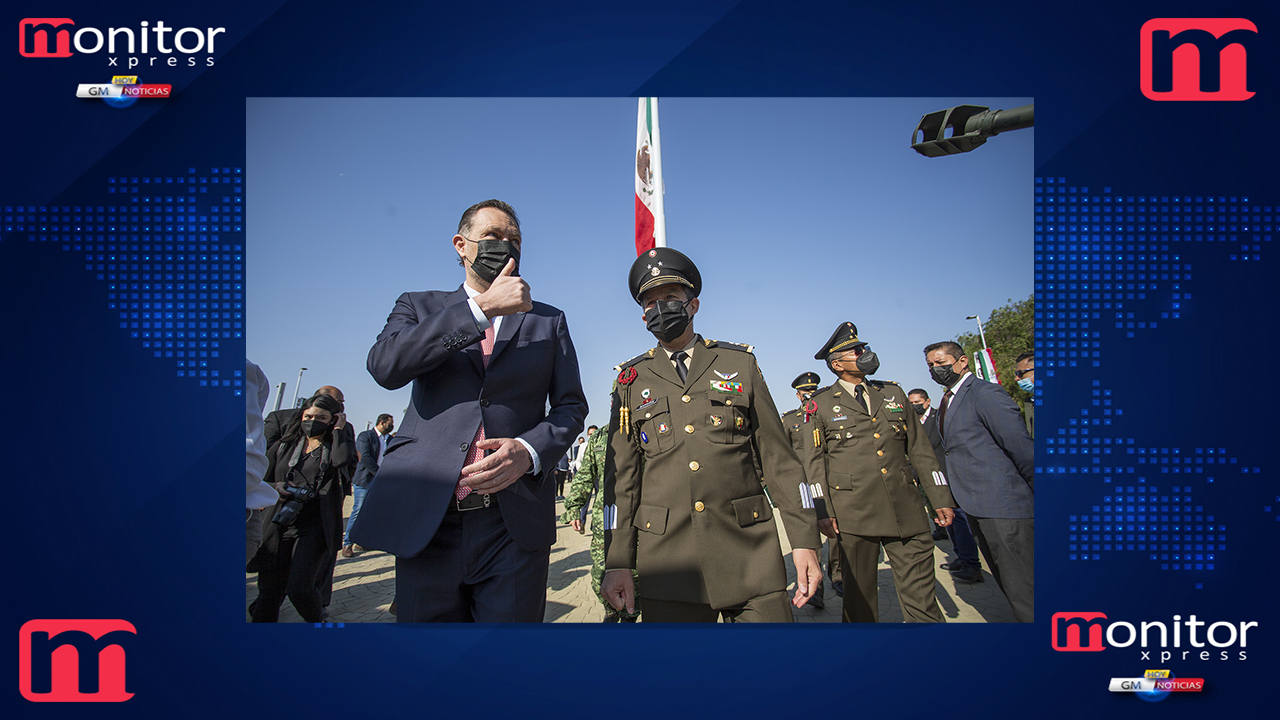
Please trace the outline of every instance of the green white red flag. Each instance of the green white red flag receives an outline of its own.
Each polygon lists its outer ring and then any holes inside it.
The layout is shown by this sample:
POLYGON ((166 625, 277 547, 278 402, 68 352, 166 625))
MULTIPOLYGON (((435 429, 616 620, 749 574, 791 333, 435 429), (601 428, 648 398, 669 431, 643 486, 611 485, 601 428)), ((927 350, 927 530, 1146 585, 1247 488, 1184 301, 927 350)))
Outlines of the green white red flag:
POLYGON ((974 372, 977 377, 983 380, 994 383, 999 384, 999 381, 992 351, 988 347, 978 351, 973 354, 974 366, 974 372))
POLYGON ((658 99, 641 97, 639 101, 638 110, 635 174, 635 241, 637 256, 655 247, 666 247, 665 215, 663 209, 663 190, 659 127, 658 122, 658 99))

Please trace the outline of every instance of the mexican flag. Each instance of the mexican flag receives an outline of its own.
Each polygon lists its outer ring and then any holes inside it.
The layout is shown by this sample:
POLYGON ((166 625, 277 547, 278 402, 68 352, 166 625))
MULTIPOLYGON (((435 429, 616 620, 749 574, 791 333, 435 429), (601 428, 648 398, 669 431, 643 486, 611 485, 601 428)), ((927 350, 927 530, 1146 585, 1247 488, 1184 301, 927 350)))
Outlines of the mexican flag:
POLYGON ((661 166, 660 137, 658 122, 658 98, 639 98, 635 167, 635 241, 637 256, 653 248, 666 246, 665 217, 663 209, 663 187, 661 166))
POLYGON ((988 347, 982 350, 976 351, 973 356, 973 370, 976 376, 983 380, 994 383, 999 384, 997 373, 992 351, 988 347))

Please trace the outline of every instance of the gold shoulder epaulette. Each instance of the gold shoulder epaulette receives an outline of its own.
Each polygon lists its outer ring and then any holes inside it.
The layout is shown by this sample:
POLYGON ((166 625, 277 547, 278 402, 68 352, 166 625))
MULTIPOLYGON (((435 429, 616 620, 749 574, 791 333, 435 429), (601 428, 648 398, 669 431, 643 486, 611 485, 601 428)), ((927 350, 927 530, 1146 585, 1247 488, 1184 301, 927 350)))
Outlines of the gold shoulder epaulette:
POLYGON ((712 346, 713 342, 717 347, 722 347, 749 353, 753 353, 754 350, 754 346, 747 344, 742 344, 719 341, 705 340, 705 344, 708 346, 712 346))
POLYGON ((643 360, 653 356, 654 350, 650 349, 645 353, 636 356, 614 367, 614 371, 619 373, 625 369, 643 360))

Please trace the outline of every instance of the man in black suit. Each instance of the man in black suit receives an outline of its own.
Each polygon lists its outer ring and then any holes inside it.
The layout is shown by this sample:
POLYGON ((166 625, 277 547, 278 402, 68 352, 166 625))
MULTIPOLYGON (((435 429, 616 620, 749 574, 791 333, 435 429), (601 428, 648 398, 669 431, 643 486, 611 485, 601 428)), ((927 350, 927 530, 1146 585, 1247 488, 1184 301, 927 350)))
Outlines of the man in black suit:
POLYGON ((1015 402, 1000 385, 979 380, 969 372, 969 360, 956 342, 941 342, 927 346, 924 352, 933 379, 947 389, 940 406, 938 427, 943 441, 951 488, 956 500, 966 511, 974 534, 996 581, 1010 602, 1017 622, 1033 622, 1034 602, 1034 449, 1015 402))
MULTIPOLYGON (((283 435, 289 424, 300 411, 296 408, 271 411, 264 420, 264 432, 269 455, 273 446, 283 435)), ((334 574, 336 567, 336 553, 326 557, 317 580, 317 586, 320 591, 326 618, 331 598, 334 574)), ((322 386, 311 395, 326 395, 335 399, 340 403, 344 403, 343 391, 333 386, 322 386)), ((351 474, 347 468, 341 468, 339 477, 345 494, 351 494, 351 474)), ((354 431, 350 423, 345 423, 342 431, 348 434, 349 439, 354 439, 354 431)), ((332 540, 333 546, 338 546, 343 538, 336 534, 332 540)), ((340 532, 340 524, 334 529, 340 532)))
POLYGON ((378 416, 373 429, 364 431, 357 436, 355 444, 359 455, 359 461, 353 479, 353 504, 344 535, 342 549, 343 557, 350 558, 363 551, 362 546, 350 544, 350 532, 362 507, 363 501, 378 469, 381 458, 394 427, 393 416, 384 413, 378 416))
POLYGON ((465 272, 465 283, 454 291, 409 292, 401 295, 369 354, 367 366, 375 381, 391 390, 412 383, 412 402, 391 442, 351 534, 354 543, 396 554, 397 619, 402 622, 542 622, 545 610, 550 548, 556 536, 554 487, 547 476, 582 428, 588 409, 564 312, 531 299, 529 286, 518 274, 522 235, 514 209, 497 199, 472 205, 462 216, 452 243, 465 272))
MULTIPOLYGON (((976 541, 970 528, 966 514, 958 505, 954 508, 955 518, 945 529, 955 551, 956 559, 941 565, 942 569, 948 570, 956 581, 975 583, 984 582, 976 541)), ((946 455, 942 440, 937 427, 937 413, 931 406, 931 401, 926 391, 920 387, 909 391, 908 397, 920 420, 933 448, 943 475, 947 475, 946 455)))

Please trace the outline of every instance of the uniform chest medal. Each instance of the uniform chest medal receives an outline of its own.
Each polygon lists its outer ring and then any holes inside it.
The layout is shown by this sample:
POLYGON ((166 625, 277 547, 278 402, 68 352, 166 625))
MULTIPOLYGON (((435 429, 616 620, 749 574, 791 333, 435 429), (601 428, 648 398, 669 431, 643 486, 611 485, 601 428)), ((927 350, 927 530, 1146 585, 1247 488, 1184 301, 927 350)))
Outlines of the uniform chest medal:
POLYGON ((716 415, 711 415, 710 419, 713 426, 718 427, 723 424, 723 417, 716 415))
POLYGON ((643 399, 648 400, 651 394, 651 390, 647 388, 643 389, 641 394, 643 399))
POLYGON ((745 419, 739 416, 735 416, 735 429, 740 430, 744 429, 745 425, 745 419))
POLYGON ((723 394, 730 394, 741 395, 743 391, 743 386, 741 382, 734 382, 711 380, 710 385, 711 389, 723 394))
POLYGON ((714 373, 719 377, 724 380, 732 380, 737 377, 739 373, 735 372, 734 373, 726 374, 713 370, 714 373))
POLYGON ((669 426, 664 422, 660 422, 658 426, 658 431, 661 435, 669 432, 669 426))
POLYGON ((903 406, 892 399, 886 400, 884 405, 885 409, 894 412, 903 412, 903 406))
POLYGON ((648 442, 647 433, 643 431, 642 430, 640 434, 643 442, 646 443, 648 442))

